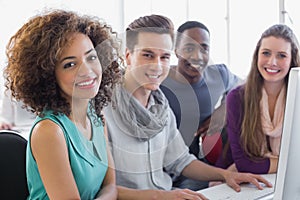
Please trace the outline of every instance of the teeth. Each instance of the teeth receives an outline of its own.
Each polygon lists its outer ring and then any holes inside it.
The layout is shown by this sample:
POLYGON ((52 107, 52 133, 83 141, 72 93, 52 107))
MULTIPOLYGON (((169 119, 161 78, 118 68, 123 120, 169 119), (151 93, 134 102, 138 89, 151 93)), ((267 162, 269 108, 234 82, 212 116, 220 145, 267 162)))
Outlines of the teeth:
POLYGON ((266 71, 268 72, 275 73, 280 71, 278 70, 277 70, 266 68, 266 71))
POLYGON ((204 68, 203 66, 199 65, 194 65, 190 64, 192 65, 188 66, 189 69, 193 71, 195 71, 202 72, 204 68))
POLYGON ((159 75, 146 75, 150 78, 154 78, 152 79, 156 78, 159 78, 159 75))
POLYGON ((90 81, 79 83, 76 85, 81 86, 86 86, 92 84, 94 80, 90 80, 90 81))
POLYGON ((192 64, 190 65, 197 68, 202 66, 199 64, 192 64))
POLYGON ((191 66, 197 69, 203 70, 202 69, 204 68, 202 67, 204 66, 200 65, 191 64, 191 66))

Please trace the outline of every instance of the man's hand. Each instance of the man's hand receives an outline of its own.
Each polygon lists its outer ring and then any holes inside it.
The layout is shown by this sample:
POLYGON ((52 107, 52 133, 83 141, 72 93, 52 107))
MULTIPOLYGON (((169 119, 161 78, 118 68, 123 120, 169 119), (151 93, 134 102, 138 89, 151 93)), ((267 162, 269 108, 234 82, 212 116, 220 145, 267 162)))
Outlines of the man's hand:
POLYGON ((235 191, 239 192, 241 189, 240 184, 243 183, 251 183, 257 187, 257 188, 261 190, 264 188, 260 185, 259 181, 260 182, 264 183, 267 187, 272 187, 272 184, 266 180, 266 179, 259 175, 248 173, 244 173, 232 172, 227 170, 224 177, 227 184, 235 190, 235 191))
POLYGON ((164 193, 160 199, 169 200, 208 200, 205 196, 197 192, 187 189, 176 189, 178 190, 164 191, 164 193))

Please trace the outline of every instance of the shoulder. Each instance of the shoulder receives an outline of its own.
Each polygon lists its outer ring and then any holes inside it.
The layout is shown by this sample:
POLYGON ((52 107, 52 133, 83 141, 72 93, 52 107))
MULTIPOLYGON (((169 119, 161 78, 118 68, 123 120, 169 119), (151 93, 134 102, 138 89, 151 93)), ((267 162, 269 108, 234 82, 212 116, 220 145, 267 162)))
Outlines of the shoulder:
POLYGON ((112 102, 108 103, 102 110, 102 112, 104 116, 105 120, 104 124, 105 124, 111 121, 110 119, 112 114, 112 102))
POLYGON ((39 140, 37 141, 47 140, 51 140, 55 138, 57 138, 57 136, 63 135, 63 131, 59 125, 53 121, 49 119, 44 119, 40 121, 34 126, 34 127, 32 131, 31 138, 31 142, 34 143, 34 141, 39 140))
POLYGON ((228 67, 224 64, 212 64, 214 65, 209 65, 208 68, 210 69, 222 71, 229 71, 228 67))
POLYGON ((229 71, 229 70, 225 64, 213 64, 215 65, 211 65, 207 66, 207 67, 204 71, 204 75, 207 77, 212 77, 216 78, 217 77, 221 77, 223 79, 228 79, 229 75, 233 74, 229 71))
POLYGON ((176 117, 173 111, 169 105, 167 110, 168 114, 168 123, 167 123, 169 127, 167 128, 174 130, 172 129, 177 129, 176 118, 176 117))
POLYGON ((226 77, 231 76, 235 76, 225 64, 216 64, 208 66, 208 68, 211 72, 215 72, 218 71, 223 77, 226 76, 226 77))
POLYGON ((38 151, 42 149, 47 150, 47 149, 51 151, 52 147, 57 147, 62 144, 65 145, 65 140, 63 131, 59 125, 53 121, 49 119, 44 119, 40 121, 33 127, 30 139, 31 146, 33 153, 38 151))
POLYGON ((36 123, 32 130, 29 143, 31 152, 34 158, 39 165, 39 162, 43 162, 48 158, 53 157, 53 155, 60 156, 67 155, 67 145, 65 137, 63 131, 59 125, 53 121, 49 119, 44 119, 36 123))
POLYGON ((244 91, 244 85, 240 85, 230 91, 227 95, 227 101, 232 102, 237 102, 242 100, 243 99, 244 91))

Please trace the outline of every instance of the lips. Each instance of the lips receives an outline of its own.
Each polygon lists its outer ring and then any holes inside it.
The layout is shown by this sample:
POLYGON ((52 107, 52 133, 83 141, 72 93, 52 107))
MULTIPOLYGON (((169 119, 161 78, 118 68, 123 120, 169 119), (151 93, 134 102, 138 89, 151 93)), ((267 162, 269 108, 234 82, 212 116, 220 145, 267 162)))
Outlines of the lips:
POLYGON ((89 86, 94 84, 94 83, 96 79, 96 78, 92 79, 91 79, 79 82, 80 83, 76 83, 76 86, 83 87, 89 86))
POLYGON ((160 77, 162 75, 155 75, 147 74, 145 75, 151 79, 156 79, 160 77))
POLYGON ((204 67, 200 65, 194 65, 189 63, 185 65, 187 69, 192 71, 197 72, 202 71, 204 67))
POLYGON ((185 64, 185 66, 189 69, 193 70, 194 71, 202 71, 205 67, 204 63, 201 61, 197 62, 187 61, 186 59, 185 64))
POLYGON ((278 73, 281 71, 278 69, 265 68, 266 71, 270 73, 278 73))

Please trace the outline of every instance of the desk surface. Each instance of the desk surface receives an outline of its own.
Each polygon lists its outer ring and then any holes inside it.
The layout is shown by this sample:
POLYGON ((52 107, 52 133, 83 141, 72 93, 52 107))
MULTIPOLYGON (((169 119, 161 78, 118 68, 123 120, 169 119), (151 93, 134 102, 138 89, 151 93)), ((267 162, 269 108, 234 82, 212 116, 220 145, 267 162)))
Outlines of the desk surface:
POLYGON ((276 174, 268 174, 264 175, 261 175, 274 185, 273 186, 272 188, 265 187, 263 190, 259 190, 252 184, 242 184, 241 186, 241 190, 240 192, 236 192, 226 184, 223 184, 208 188, 201 190, 197 191, 199 192, 206 196, 208 199, 213 200, 253 200, 255 199, 263 196, 274 191, 275 187, 276 174))

